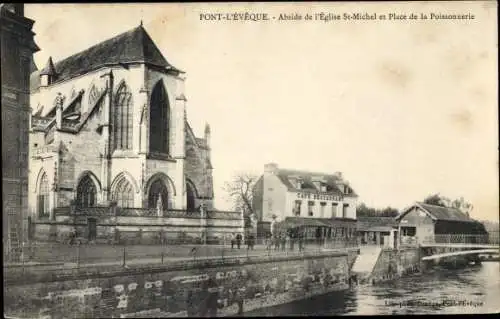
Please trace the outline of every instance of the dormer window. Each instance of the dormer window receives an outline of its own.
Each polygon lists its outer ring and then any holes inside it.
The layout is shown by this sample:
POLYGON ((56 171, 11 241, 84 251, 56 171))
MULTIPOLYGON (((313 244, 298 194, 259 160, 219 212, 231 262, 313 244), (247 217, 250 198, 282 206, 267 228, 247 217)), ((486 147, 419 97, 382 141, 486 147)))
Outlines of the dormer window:
POLYGON ((298 189, 302 189, 303 182, 302 181, 298 179, 296 182, 297 188, 298 189))
POLYGON ((326 184, 322 184, 320 187, 320 191, 323 192, 327 192, 327 185, 326 184))
POLYGON ((345 194, 349 194, 350 192, 350 187, 348 185, 344 185, 344 192, 345 194))
POLYGON ((49 57, 49 58, 46 65, 40 72, 40 82, 41 86, 48 86, 52 84, 55 78, 56 74, 55 68, 51 57, 49 57))

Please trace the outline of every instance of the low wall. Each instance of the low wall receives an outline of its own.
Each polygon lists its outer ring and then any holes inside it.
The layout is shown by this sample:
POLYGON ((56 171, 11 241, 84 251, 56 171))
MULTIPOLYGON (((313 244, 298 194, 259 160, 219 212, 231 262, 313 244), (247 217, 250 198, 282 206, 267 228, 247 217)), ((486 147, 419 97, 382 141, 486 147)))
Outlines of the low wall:
MULTIPOLYGON (((140 244, 152 244, 181 242, 186 243, 201 243, 205 235, 207 242, 221 244, 228 240, 232 233, 244 233, 241 220, 233 218, 210 218, 204 219, 200 218, 172 217, 146 217, 124 216, 113 217, 105 216, 98 218, 96 222, 96 242, 107 243, 140 244)), ((68 242, 72 231, 76 231, 77 236, 83 238, 89 238, 89 217, 81 216, 58 215, 54 221, 44 220, 33 221, 30 226, 31 234, 30 238, 39 241, 47 241, 68 242)))
POLYGON ((348 273, 348 256, 344 253, 331 253, 320 256, 289 257, 272 260, 248 260, 230 264, 208 261, 201 265, 190 266, 188 262, 176 269, 172 267, 122 270, 111 272, 90 273, 70 275, 56 274, 42 278, 27 278, 26 275, 18 277, 17 282, 12 275, 4 287, 4 313, 10 316, 56 318, 101 317, 118 317, 135 316, 141 312, 149 312, 149 316, 160 316, 173 315, 178 316, 233 315, 243 311, 249 311, 331 292, 343 292, 347 289, 348 273))
POLYGON ((378 283, 396 279, 404 275, 415 272, 420 271, 420 261, 418 248, 411 248, 396 250, 388 248, 381 249, 378 259, 370 276, 371 283, 378 283))

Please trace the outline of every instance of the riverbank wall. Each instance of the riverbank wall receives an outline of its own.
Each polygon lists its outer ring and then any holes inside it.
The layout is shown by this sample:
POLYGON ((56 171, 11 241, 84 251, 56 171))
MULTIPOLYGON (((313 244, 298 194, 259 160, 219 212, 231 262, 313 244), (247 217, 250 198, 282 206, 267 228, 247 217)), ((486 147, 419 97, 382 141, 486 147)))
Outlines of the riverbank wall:
POLYGON ((420 256, 418 248, 403 248, 398 250, 387 248, 381 250, 372 272, 368 280, 373 284, 381 283, 399 278, 402 276, 420 271, 420 256))
POLYGON ((349 268, 359 252, 351 252, 327 252, 313 255, 276 257, 268 256, 245 258, 229 258, 222 260, 187 261, 156 266, 152 265, 127 269, 102 268, 59 271, 47 273, 4 273, 4 314, 16 317, 58 318, 79 317, 137 317, 141 314, 158 317, 177 316, 233 315, 261 308, 269 307, 336 291, 342 291, 348 288, 349 268))

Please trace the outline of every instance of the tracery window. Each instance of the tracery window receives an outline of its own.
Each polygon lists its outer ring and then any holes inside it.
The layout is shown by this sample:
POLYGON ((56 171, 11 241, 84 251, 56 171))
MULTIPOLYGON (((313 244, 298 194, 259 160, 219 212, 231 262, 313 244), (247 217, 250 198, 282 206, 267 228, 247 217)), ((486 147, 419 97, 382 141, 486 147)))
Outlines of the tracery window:
POLYGON ((123 176, 117 183, 113 193, 113 200, 117 201, 117 207, 130 208, 134 206, 134 195, 133 188, 130 182, 123 176))
POLYGON ((126 84, 122 83, 119 87, 116 94, 114 106, 114 124, 112 128, 114 132, 114 149, 128 150, 132 149, 133 127, 133 116, 132 95, 126 84))
POLYGON ((76 204, 80 207, 91 207, 96 205, 97 199, 96 201, 97 193, 96 187, 92 179, 86 174, 80 181, 77 187, 77 197, 76 204))
POLYGON ((154 88, 151 95, 150 120, 150 151, 159 153, 168 154, 169 150, 169 126, 170 110, 167 93, 161 80, 154 88))
POLYGON ((158 179, 152 183, 150 187, 148 198, 148 207, 151 208, 158 208, 158 205, 161 205, 163 209, 164 208, 168 208, 168 192, 167 188, 165 184, 162 179, 158 179))
POLYGON ((49 216, 50 212, 49 211, 49 199, 50 199, 49 195, 50 190, 48 180, 46 173, 43 173, 43 174, 40 181, 38 192, 38 213, 39 217, 45 217, 49 216))

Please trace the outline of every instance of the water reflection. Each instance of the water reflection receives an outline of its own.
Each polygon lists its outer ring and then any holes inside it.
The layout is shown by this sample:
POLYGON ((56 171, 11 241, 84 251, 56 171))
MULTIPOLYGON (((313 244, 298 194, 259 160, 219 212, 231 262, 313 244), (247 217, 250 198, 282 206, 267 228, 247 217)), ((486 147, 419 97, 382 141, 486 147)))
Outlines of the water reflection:
POLYGON ((343 298, 336 296, 321 296, 308 301, 278 307, 250 315, 274 316, 285 315, 289 316, 320 315, 382 315, 405 314, 438 314, 491 313, 500 312, 500 304, 498 300, 500 293, 500 262, 486 262, 480 266, 467 268, 462 270, 434 269, 424 274, 416 274, 391 283, 378 286, 360 286, 346 294, 343 298))

